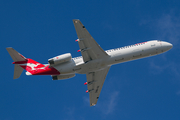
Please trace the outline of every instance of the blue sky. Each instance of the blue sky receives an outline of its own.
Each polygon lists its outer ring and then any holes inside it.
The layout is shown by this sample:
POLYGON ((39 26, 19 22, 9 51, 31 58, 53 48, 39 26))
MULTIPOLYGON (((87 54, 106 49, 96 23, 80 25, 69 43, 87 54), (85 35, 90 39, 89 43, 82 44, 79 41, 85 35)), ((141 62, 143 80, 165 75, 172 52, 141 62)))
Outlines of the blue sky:
POLYGON ((0 1, 0 31, 1 67, 0 71, 1 75, 0 86, 0 120, 37 120, 41 119, 46 120, 52 119, 53 120, 97 120, 102 119, 107 120, 112 119, 133 120, 179 120, 180 116, 180 64, 179 60, 180 56, 180 1, 174 0, 167 0, 159 1, 155 0, 147 1, 141 0, 97 1, 93 0, 89 1, 86 0, 82 1, 77 0, 57 1, 58 0, 50 1, 45 0, 33 1, 14 1, 9 0, 5 1, 0 1), (78 43, 74 42, 77 38, 72 19, 80 19, 90 33, 101 46, 105 50, 115 48, 156 39, 167 41, 173 44, 173 48, 167 52, 156 56, 120 64, 111 67, 104 84, 97 104, 94 108, 89 106, 89 95, 86 93, 87 87, 82 84, 86 81, 86 76, 77 74, 74 78, 66 80, 52 81, 51 76, 27 76, 23 73, 19 79, 13 80, 13 75, 14 67, 11 63, 13 62, 5 48, 12 47, 26 57, 31 58, 41 63, 47 63, 48 59, 64 53, 71 53, 73 57, 82 55, 76 51, 79 49, 78 43))

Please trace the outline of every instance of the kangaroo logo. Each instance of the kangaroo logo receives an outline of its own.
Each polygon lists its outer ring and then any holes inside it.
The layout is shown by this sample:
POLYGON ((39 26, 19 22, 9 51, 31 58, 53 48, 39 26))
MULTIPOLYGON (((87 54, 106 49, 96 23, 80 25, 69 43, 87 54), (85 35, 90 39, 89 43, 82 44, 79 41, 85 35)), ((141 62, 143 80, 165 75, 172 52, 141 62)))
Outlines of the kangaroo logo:
POLYGON ((25 64, 21 64, 21 66, 27 66, 31 68, 31 70, 37 70, 35 69, 40 68, 38 66, 41 64, 39 63, 34 63, 36 64, 32 63, 27 63, 25 64))

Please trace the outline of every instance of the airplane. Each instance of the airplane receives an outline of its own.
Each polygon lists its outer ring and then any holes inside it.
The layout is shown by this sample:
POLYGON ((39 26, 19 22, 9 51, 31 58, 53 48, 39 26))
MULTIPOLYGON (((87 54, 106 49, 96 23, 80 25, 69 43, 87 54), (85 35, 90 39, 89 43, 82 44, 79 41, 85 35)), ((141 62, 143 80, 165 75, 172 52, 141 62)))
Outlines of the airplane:
POLYGON ((152 56, 160 54, 170 50, 173 46, 172 44, 164 41, 157 40, 153 40, 122 47, 108 50, 104 51, 89 33, 83 24, 78 19, 74 19, 73 21, 76 31, 78 38, 76 41, 78 42, 80 49, 78 52, 81 52, 82 56, 78 57, 72 58, 71 53, 64 54, 48 59, 48 64, 42 64, 33 60, 29 58, 26 58, 11 47, 6 48, 8 52, 12 58, 14 62, 12 63, 15 65, 14 70, 14 79, 19 78, 22 73, 24 68, 27 71, 25 75, 51 75, 53 80, 61 80, 71 78, 78 74, 86 74, 87 82, 84 83, 84 85, 87 85, 88 90, 85 92, 89 93, 90 106, 95 106, 97 102, 107 74, 111 66, 117 64, 138 59, 152 56))

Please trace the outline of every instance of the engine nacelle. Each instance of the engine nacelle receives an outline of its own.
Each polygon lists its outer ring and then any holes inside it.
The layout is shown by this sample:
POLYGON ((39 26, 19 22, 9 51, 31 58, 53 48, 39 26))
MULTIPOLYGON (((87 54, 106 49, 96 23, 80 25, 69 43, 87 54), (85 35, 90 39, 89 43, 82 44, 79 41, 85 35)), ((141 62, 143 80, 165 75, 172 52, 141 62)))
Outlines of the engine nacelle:
POLYGON ((68 79, 76 76, 74 75, 76 74, 67 74, 69 75, 64 75, 52 76, 52 79, 55 80, 59 80, 68 79))
POLYGON ((62 63, 70 61, 72 58, 71 54, 69 53, 65 53, 67 54, 60 55, 50 59, 48 59, 48 63, 51 65, 59 64, 62 63))

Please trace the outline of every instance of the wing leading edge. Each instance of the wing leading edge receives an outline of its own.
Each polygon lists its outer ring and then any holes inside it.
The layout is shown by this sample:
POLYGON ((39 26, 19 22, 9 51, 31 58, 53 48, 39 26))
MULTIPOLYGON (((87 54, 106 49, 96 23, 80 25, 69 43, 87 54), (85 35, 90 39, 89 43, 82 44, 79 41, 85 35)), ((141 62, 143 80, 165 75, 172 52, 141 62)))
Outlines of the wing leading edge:
POLYGON ((87 84, 90 100, 90 106, 94 106, 97 102, 98 99, 103 85, 108 72, 111 66, 106 67, 105 69, 98 71, 94 72, 90 72, 86 74, 87 80, 87 84))
POLYGON ((85 27, 81 22, 80 20, 74 19, 73 21, 76 31, 78 37, 78 41, 77 39, 79 45, 82 56, 85 63, 91 60, 98 59, 110 56, 98 45, 98 44, 89 33, 85 27))

